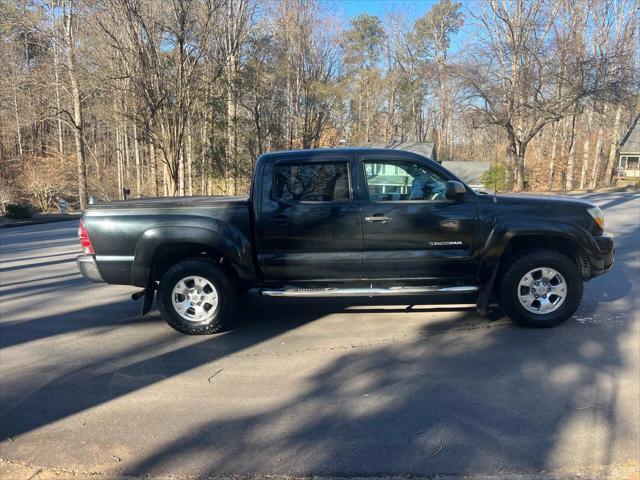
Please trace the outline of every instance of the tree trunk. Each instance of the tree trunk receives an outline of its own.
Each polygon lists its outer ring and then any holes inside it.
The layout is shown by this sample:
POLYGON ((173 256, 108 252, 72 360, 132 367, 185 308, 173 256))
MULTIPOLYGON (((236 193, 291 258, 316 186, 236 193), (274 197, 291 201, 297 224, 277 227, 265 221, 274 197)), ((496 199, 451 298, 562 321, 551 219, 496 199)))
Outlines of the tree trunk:
POLYGON ((74 115, 74 135, 77 160, 78 192, 80 208, 85 209, 88 203, 87 192, 87 175, 85 159, 83 136, 83 130, 82 109, 79 86, 76 71, 75 48, 75 41, 73 31, 73 19, 74 11, 73 0, 69 0, 68 9, 65 9, 65 30, 67 46, 67 66, 71 87, 71 94, 73 103, 74 115))
POLYGON ((178 153, 179 156, 178 161, 178 186, 179 184, 178 193, 179 196, 185 196, 186 193, 185 188, 185 151, 184 153, 185 147, 184 143, 180 149, 178 153))
POLYGON ((568 157, 565 184, 565 190, 569 191, 573 189, 573 178, 575 162, 575 148, 576 126, 576 122, 577 112, 574 112, 571 119, 571 125, 569 139, 568 157))
POLYGON ((137 131, 137 126, 135 121, 133 125, 134 147, 135 162, 136 172, 136 192, 138 197, 141 197, 142 193, 141 172, 141 167, 139 145, 137 131))
POLYGON ((611 186, 613 178, 613 172, 615 164, 618 142, 619 144, 619 130, 621 121, 622 107, 620 104, 617 108, 612 133, 608 159, 604 179, 604 186, 611 186))
POLYGON ((583 160, 581 170, 579 189, 581 190, 585 189, 586 185, 586 177, 589 165, 590 151, 590 144, 589 131, 586 132, 587 137, 584 143, 583 152, 583 160))
POLYGON ((603 126, 601 124, 598 130, 596 145, 595 149, 595 153, 591 175, 590 189, 595 189, 597 186, 599 174, 600 166, 600 161, 602 145, 603 130, 603 126))
POLYGON ((124 184, 123 186, 122 163, 122 153, 120 137, 120 130, 117 125, 115 130, 116 134, 116 151, 117 169, 118 191, 118 199, 123 199, 123 192, 124 184))
POLYGON ((157 167, 157 163, 154 144, 151 141, 149 144, 149 159, 151 171, 152 189, 152 193, 155 197, 159 196, 158 182, 157 175, 158 177, 157 167))
POLYGON ((20 121, 19 116, 19 112, 17 100, 17 90, 15 82, 13 87, 14 113, 16 125, 17 137, 18 151, 19 157, 23 155, 22 141, 20 121))
POLYGON ((525 170, 524 165, 526 148, 526 144, 520 143, 516 143, 516 178, 515 191, 523 191, 525 188, 525 170))
POLYGON ((237 75, 238 71, 237 58, 237 41, 235 27, 237 19, 235 15, 233 0, 227 0, 226 4, 227 10, 227 19, 226 44, 228 57, 226 67, 227 97, 227 147, 226 152, 228 164, 230 164, 233 174, 233 193, 238 194, 238 180, 239 175, 237 135, 237 75))
POLYGON ((192 165, 192 126, 191 115, 189 115, 187 119, 187 132, 186 155, 186 174, 187 178, 186 185, 187 194, 190 196, 193 195, 193 188, 192 165))
POLYGON ((237 195, 238 189, 239 168, 237 156, 237 106, 236 89, 235 85, 236 81, 236 60, 234 54, 229 60, 229 64, 227 68, 227 81, 228 85, 227 96, 227 162, 231 167, 233 178, 233 193, 237 195))
POLYGON ((61 114, 60 78, 59 77, 59 66, 60 62, 59 55, 59 47, 57 29, 55 29, 56 23, 55 10, 53 7, 51 10, 53 18, 54 31, 53 48, 54 70, 55 86, 56 108, 58 142, 58 150, 60 155, 63 157, 64 153, 63 132, 61 114))
POLYGON ((207 189, 206 191, 207 183, 207 174, 206 145, 207 134, 206 129, 206 116, 205 119, 205 124, 202 125, 201 132, 201 145, 200 149, 201 155, 201 187, 200 191, 203 196, 207 194, 207 189))
MULTIPOLYGON (((387 113, 385 129, 385 140, 390 143, 394 140, 393 135, 394 124, 395 114, 395 97, 396 89, 395 85, 391 85, 390 88, 387 104, 387 113)), ((393 79, 392 82, 396 82, 393 79)))
POLYGON ((173 179, 168 166, 165 161, 163 164, 163 186, 164 196, 173 196, 175 193, 175 185, 173 179))
POLYGON ((554 177, 555 166, 557 154, 558 135, 558 131, 560 127, 560 122, 556 122, 553 126, 553 135, 551 155, 550 161, 548 178, 547 183, 547 190, 550 191, 553 189, 554 177))
POLYGON ((122 124, 123 140, 124 155, 123 172, 123 176, 125 184, 125 189, 129 183, 130 161, 130 155, 129 142, 128 129, 126 121, 122 124))
POLYGON ((581 168, 581 172, 579 188, 582 190, 586 188, 587 173, 589 168, 591 131, 593 113, 593 109, 590 109, 587 118, 587 124, 585 134, 585 139, 583 149, 583 160, 581 168))

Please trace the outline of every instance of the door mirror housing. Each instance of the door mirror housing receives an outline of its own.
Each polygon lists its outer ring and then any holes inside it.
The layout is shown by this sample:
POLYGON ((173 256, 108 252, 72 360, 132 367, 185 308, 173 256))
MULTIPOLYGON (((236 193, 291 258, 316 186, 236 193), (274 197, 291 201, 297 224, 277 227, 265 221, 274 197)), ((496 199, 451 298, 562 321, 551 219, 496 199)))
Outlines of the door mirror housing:
POLYGON ((446 182, 446 186, 445 195, 447 199, 454 200, 459 200, 464 197, 466 193, 466 189, 464 185, 460 182, 451 180, 446 182))

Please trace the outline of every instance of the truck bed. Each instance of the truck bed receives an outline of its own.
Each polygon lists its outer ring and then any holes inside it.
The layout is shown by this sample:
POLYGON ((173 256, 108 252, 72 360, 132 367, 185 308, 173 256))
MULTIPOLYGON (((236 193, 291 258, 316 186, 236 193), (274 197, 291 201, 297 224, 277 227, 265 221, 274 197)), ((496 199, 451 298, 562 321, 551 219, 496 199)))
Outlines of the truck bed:
MULTIPOLYGON (((85 209, 83 221, 92 242, 98 267, 103 278, 108 283, 144 285, 145 281, 137 276, 134 260, 139 257, 147 239, 161 235, 160 230, 165 231, 169 229, 180 231, 190 227, 205 231, 210 231, 212 235, 221 228, 232 231, 223 233, 250 243, 251 236, 249 203, 248 197, 214 196, 145 198, 94 204, 85 209)), ((185 237, 184 242, 188 243, 190 239, 185 237)))

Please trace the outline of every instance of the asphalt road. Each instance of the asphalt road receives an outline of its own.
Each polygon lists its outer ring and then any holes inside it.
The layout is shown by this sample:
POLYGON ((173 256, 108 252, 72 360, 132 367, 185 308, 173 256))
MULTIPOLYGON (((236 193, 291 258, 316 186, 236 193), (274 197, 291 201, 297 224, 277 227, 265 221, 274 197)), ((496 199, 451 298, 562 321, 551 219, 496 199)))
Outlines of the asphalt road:
POLYGON ((575 474, 613 478, 638 471, 640 449, 640 194, 608 193, 585 196, 606 209, 608 229, 617 236, 617 259, 613 271, 586 284, 584 302, 575 318, 552 330, 519 329, 498 314, 487 320, 470 309, 395 304, 327 300, 297 301, 245 297, 240 315, 245 321, 241 329, 209 337, 184 337, 166 326, 156 312, 140 317, 141 304, 130 300, 131 287, 88 284, 78 275, 73 258, 79 253, 75 221, 0 230, 0 347, 0 476, 7 478, 105 474, 137 476, 263 474, 341 476, 359 475, 526 474, 538 479, 545 472, 565 478, 575 474))

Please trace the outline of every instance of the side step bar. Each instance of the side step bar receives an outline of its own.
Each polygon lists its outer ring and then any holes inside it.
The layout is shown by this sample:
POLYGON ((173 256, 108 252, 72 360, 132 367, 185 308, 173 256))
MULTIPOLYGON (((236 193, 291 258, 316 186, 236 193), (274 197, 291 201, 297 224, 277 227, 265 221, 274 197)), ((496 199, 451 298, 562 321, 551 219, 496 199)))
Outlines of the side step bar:
POLYGON ((260 289, 260 294, 264 296, 275 297, 354 297, 358 296, 363 297, 386 296, 418 295, 432 293, 468 293, 478 291, 478 286, 450 286, 446 287, 430 286, 398 286, 400 287, 378 288, 296 288, 292 287, 277 289, 260 289))

